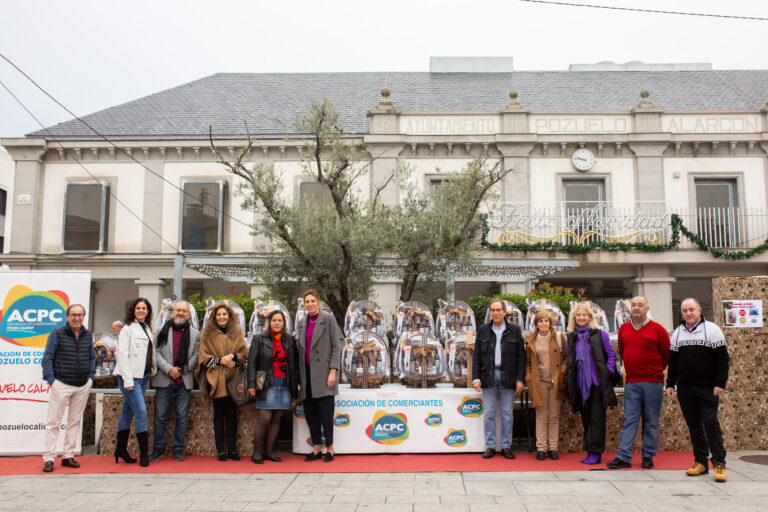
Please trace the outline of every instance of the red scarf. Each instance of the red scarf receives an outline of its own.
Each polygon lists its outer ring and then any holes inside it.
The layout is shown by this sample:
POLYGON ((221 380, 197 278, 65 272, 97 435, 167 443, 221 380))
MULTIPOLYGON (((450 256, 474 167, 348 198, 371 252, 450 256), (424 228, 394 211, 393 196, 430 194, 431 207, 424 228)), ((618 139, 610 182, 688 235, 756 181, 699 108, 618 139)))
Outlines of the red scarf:
POLYGON ((286 372, 280 368, 282 364, 287 364, 287 355, 283 347, 281 339, 282 337, 282 332, 276 334, 270 327, 270 332, 273 342, 273 352, 272 356, 273 364, 273 376, 278 377, 285 378, 286 372), (283 363, 279 359, 279 358, 285 359, 283 363))

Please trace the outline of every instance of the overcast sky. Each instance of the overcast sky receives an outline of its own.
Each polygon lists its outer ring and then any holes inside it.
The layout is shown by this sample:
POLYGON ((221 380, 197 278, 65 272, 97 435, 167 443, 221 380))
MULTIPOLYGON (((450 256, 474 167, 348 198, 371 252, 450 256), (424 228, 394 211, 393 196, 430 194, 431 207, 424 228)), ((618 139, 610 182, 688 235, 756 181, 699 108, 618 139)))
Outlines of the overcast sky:
MULTIPOLYGON (((768 22, 642 13, 528 3, 515 0, 429 1, 425 0, 333 1, 140 0, 127 2, 72 0, 0 0, 0 51, 78 115, 84 115, 218 72, 429 71, 429 56, 514 56, 516 70, 564 70, 573 63, 645 61, 650 63, 709 62, 716 69, 768 69, 768 22)), ((585 3, 746 16, 768 17, 768 0, 581 0, 585 3)), ((44 97, 4 61, 0 60, 0 79, 48 126, 71 117, 44 97)), ((15 137, 40 128, 0 86, 0 137, 15 137)))

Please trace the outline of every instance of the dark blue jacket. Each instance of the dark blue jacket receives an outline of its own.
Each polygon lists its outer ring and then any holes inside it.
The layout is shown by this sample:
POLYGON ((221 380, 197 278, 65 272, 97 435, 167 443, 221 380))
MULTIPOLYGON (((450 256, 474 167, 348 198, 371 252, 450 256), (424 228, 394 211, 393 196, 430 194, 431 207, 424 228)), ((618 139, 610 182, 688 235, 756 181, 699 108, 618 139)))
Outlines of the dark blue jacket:
POLYGON ((87 383, 88 379, 93 379, 95 374, 95 350, 93 345, 92 334, 84 326, 80 328, 79 337, 75 339, 75 335, 68 323, 63 326, 55 329, 50 334, 47 341, 44 355, 42 359, 43 379, 52 385, 55 379, 72 386, 80 387, 87 383))
MULTIPOLYGON (((506 325, 501 338, 501 388, 514 389, 517 381, 525 382, 525 348, 520 327, 505 320, 506 325)), ((473 381, 479 379, 483 388, 494 387, 495 356, 496 336, 492 329, 492 321, 481 326, 478 330, 473 353, 473 381)))

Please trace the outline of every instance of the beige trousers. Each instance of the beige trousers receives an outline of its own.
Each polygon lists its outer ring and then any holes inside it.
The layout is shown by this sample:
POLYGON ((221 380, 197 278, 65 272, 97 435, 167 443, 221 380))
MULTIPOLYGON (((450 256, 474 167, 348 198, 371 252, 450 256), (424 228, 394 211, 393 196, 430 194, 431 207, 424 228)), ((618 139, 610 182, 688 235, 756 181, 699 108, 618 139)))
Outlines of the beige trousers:
POLYGON ((61 427, 61 423, 67 404, 69 404, 69 409, 63 446, 62 458, 70 458, 74 456, 78 437, 80 433, 80 426, 84 409, 86 405, 92 383, 90 379, 81 387, 71 386, 56 379, 50 389, 50 394, 45 432, 45 450, 43 454, 44 461, 56 461, 56 447, 61 427))
POLYGON ((535 408, 536 416, 536 443, 537 451, 542 451, 557 450, 559 433, 559 415, 562 401, 556 398, 556 392, 554 388, 554 384, 541 381, 540 384, 544 406, 535 408))

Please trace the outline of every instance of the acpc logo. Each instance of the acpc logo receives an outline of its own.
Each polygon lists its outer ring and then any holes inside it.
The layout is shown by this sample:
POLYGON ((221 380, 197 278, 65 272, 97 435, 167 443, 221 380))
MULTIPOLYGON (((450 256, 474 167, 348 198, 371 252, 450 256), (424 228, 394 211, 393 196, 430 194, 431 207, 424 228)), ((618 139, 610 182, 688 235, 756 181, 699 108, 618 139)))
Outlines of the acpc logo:
POLYGON ((350 424, 350 418, 348 414, 338 413, 337 413, 334 420, 334 425, 337 427, 348 427, 350 424))
POLYGON ((482 399, 477 398, 463 397, 457 409, 460 414, 466 417, 480 417, 483 413, 483 406, 482 399))
POLYGON ((366 434, 370 439, 379 444, 396 445, 403 443, 409 436, 409 430, 406 416, 401 413, 394 413, 390 414, 380 409, 374 414, 372 424, 367 427, 366 434))
POLYGON ((43 291, 35 291, 23 285, 16 285, 10 289, 4 301, 0 319, 0 337, 16 345, 34 348, 41 348, 45 346, 49 333, 56 328, 66 324, 65 310, 69 305, 69 298, 65 292, 59 290, 43 291))
POLYGON ((448 446, 453 447, 464 447, 467 443, 467 438, 466 431, 464 430, 449 429, 444 441, 448 446))
POLYGON ((443 421, 442 415, 439 413, 429 413, 425 419, 426 425, 431 426, 438 426, 442 425, 443 421))

